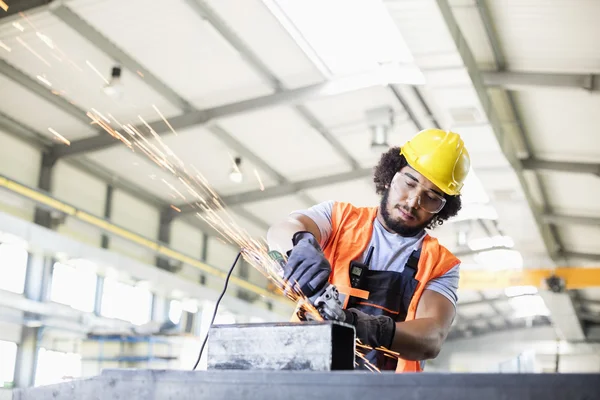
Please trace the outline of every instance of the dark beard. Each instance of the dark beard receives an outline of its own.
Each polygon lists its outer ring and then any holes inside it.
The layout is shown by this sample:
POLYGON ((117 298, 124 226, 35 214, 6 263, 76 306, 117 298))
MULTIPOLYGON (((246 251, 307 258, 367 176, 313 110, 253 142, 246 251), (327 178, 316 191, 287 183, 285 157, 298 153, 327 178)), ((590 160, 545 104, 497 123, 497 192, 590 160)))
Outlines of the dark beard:
MULTIPOLYGON (((406 226, 401 220, 393 220, 387 208, 388 204, 389 191, 389 187, 384 193, 380 201, 380 211, 387 228, 402 236, 407 237, 411 237, 415 236, 421 232, 428 225, 429 221, 423 224, 413 227, 406 226)), ((405 209, 405 211, 410 212, 410 211, 405 209)))

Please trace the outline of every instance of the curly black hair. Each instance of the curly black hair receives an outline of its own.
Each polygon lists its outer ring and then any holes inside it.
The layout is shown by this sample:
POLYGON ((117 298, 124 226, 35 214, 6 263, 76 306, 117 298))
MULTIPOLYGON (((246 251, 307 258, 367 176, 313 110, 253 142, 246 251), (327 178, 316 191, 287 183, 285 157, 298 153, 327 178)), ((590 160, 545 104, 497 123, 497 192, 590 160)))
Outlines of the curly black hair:
MULTIPOLYGON (((408 164, 406 158, 400 154, 400 147, 392 147, 386 152, 382 154, 378 163, 374 170, 374 181, 377 194, 382 195, 387 191, 392 180, 395 174, 408 164)), ((442 210, 434 216, 426 228, 431 229, 443 224, 443 222, 456 215, 460 211, 462 204, 460 195, 453 196, 445 194, 446 202, 442 210)))

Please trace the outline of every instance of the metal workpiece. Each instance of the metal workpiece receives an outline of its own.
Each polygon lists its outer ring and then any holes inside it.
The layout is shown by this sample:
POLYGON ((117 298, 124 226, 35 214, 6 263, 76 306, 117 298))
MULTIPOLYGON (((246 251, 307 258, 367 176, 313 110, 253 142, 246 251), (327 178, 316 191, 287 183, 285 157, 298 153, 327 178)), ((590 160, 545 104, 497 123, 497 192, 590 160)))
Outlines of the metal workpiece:
POLYGON ((335 321, 311 321, 298 323, 272 323, 250 324, 216 325, 210 329, 207 346, 207 370, 293 370, 318 371, 353 370, 355 361, 355 330, 353 326, 335 321))
POLYGON ((587 400, 600 399, 600 381, 597 374, 454 374, 422 373, 403 374, 348 371, 318 372, 314 371, 198 371, 155 370, 105 370, 100 376, 92 378, 34 388, 16 389, 13 393, 13 400, 102 400, 117 399, 206 400, 234 399, 257 400, 299 400, 364 399, 381 398, 409 400, 559 400, 587 400))

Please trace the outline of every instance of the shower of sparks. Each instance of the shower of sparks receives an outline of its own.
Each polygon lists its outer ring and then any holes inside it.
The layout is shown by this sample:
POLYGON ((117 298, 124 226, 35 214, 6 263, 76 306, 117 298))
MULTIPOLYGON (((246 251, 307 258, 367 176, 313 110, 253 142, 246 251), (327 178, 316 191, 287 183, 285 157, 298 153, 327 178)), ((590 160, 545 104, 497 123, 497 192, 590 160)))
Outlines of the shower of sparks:
POLYGON ((86 63, 90 69, 96 73, 108 86, 109 82, 98 70, 89 60, 86 60, 86 63))
POLYGON ((259 182, 259 186, 261 191, 264 191, 265 189, 265 188, 259 173, 256 168, 255 170, 254 168, 254 172, 258 182, 259 182))
MULTIPOLYGON (((211 187, 205 177, 193 166, 189 166, 176 156, 160 137, 142 117, 138 116, 143 125, 136 127, 130 124, 120 124, 111 114, 109 122, 95 110, 91 110, 86 114, 92 120, 92 124, 97 124, 109 134, 124 143, 133 151, 140 151, 162 169, 170 173, 185 188, 187 196, 165 179, 161 179, 173 197, 178 198, 191 207, 197 217, 204 221, 216 230, 224 241, 237 245, 241 249, 244 259, 267 278, 272 281, 283 295, 298 304, 298 309, 316 320, 322 320, 320 314, 301 292, 296 285, 291 285, 283 279, 283 274, 280 265, 268 255, 269 250, 264 239, 258 241, 252 237, 234 221, 221 199, 211 187), (123 134, 118 133, 117 128, 121 128, 123 134)), ((180 207, 170 206, 177 211, 181 211, 180 207)), ((166 124, 172 128, 165 119, 166 124)))
POLYGON ((19 37, 17 35, 16 39, 19 43, 34 55, 49 67, 51 67, 51 64, 38 53, 34 50, 25 42, 19 37))
POLYGON ((180 214, 181 211, 182 210, 174 205, 170 205, 171 208, 177 212, 179 212, 180 214))
POLYGON ((68 146, 70 146, 70 141, 56 131, 52 128, 48 128, 49 131, 59 140, 68 146))
POLYGON ((0 42, 0 48, 1 48, 7 51, 7 52, 11 52, 11 48, 1 41, 0 42))
POLYGON ((2 8, 6 13, 8 10, 9 6, 2 0, 0 0, 0 8, 2 8))
POLYGON ((23 26, 18 22, 13 22, 13 24, 12 24, 15 28, 21 32, 23 32, 25 30, 23 26))
POLYGON ((165 123, 170 129, 175 136, 177 136, 177 132, 175 130, 164 116, 156 106, 157 105, 152 105, 152 106, 165 123))

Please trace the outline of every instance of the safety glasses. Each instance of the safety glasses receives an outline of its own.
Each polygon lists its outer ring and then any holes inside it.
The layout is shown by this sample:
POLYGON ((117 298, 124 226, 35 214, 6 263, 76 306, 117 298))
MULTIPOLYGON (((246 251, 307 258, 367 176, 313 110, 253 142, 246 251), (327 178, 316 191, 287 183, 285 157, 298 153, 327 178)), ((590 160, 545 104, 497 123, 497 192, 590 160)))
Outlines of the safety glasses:
POLYGON ((442 210, 442 209, 446 203, 446 199, 438 194, 427 188, 420 183, 413 177, 404 173, 397 172, 392 180, 391 185, 398 195, 402 197, 407 195, 409 200, 416 196, 420 208, 429 213, 435 214, 442 210))

